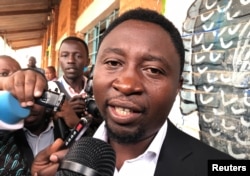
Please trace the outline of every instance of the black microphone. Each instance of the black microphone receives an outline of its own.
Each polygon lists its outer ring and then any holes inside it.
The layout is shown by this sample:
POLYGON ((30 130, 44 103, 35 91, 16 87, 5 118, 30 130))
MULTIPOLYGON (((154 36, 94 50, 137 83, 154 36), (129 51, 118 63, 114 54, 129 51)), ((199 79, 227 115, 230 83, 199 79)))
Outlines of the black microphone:
POLYGON ((91 137, 82 137, 77 141, 69 148, 69 152, 67 153, 65 157, 62 161, 56 174, 56 176, 113 176, 115 168, 116 158, 115 152, 109 144, 99 139, 98 139, 91 137))

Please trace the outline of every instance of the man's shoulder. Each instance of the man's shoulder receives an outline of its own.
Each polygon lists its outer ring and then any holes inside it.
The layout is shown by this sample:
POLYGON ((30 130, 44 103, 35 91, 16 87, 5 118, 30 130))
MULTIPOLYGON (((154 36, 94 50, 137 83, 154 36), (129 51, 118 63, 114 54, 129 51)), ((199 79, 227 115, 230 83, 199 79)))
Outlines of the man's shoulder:
POLYGON ((169 175, 178 176, 183 175, 187 176, 196 175, 207 176, 208 170, 208 160, 232 160, 233 158, 225 153, 222 152, 212 147, 182 131, 177 128, 170 122, 169 122, 166 136, 162 146, 154 176, 155 175, 163 175, 167 172, 169 175))
MULTIPOLYGON (((219 150, 214 147, 209 145, 202 141, 193 137, 186 133, 178 129, 172 124, 170 124, 168 130, 166 140, 169 140, 176 143, 174 144, 177 146, 179 146, 179 150, 183 150, 185 147, 185 150, 188 150, 193 154, 198 157, 205 157, 213 159, 234 159, 230 155, 224 152, 219 150), (173 140, 175 139, 176 141, 173 140)), ((223 150, 223 147, 227 147, 226 146, 222 146, 222 148, 223 150)))

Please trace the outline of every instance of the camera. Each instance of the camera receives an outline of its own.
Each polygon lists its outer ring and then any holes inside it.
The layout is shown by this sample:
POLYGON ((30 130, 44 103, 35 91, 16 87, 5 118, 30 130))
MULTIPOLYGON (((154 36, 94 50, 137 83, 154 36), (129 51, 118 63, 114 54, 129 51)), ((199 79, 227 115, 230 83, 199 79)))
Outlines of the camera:
POLYGON ((93 73, 94 65, 93 65, 90 70, 90 73, 88 77, 87 83, 85 89, 86 94, 87 92, 87 97, 84 99, 86 108, 86 111, 91 114, 94 118, 101 118, 101 115, 98 109, 94 98, 93 97, 93 73))
MULTIPOLYGON (((65 99, 65 97, 64 93, 62 93, 54 92, 50 90, 45 90, 47 91, 44 91, 41 97, 36 99, 35 102, 40 105, 44 106, 48 108, 53 109, 54 112, 59 111, 65 99)), ((101 117, 95 101, 90 92, 87 92, 87 96, 88 97, 84 98, 86 109, 87 112, 91 114, 94 118, 98 118, 101 117)))
POLYGON ((65 99, 65 97, 64 93, 60 93, 54 92, 50 90, 45 90, 40 98, 38 98, 34 101, 38 104, 44 106, 48 108, 53 109, 54 112, 58 111, 63 103, 65 99))
MULTIPOLYGON (((36 103, 46 107, 50 109, 53 109, 54 112, 59 111, 66 98, 66 95, 68 99, 68 97, 67 93, 62 93, 65 91, 63 87, 60 82, 56 81, 53 81, 49 87, 50 89, 43 92, 43 95, 39 98, 35 100, 36 103)), ((90 74, 91 73, 88 77, 86 84, 85 91, 87 95, 84 99, 83 99, 85 103, 85 107, 84 111, 86 110, 88 113, 92 115, 95 120, 93 120, 91 124, 95 125, 99 123, 102 118, 102 117, 98 109, 94 98, 93 97, 92 85, 93 79, 93 68, 92 66, 90 74)), ((58 134, 55 136, 65 139, 70 135, 70 131, 66 124, 62 118, 58 118, 60 119, 55 120, 55 130, 58 134)))
POLYGON ((94 98, 90 97, 91 96, 87 96, 84 100, 85 101, 86 111, 91 114, 94 118, 99 118, 101 117, 100 113, 98 109, 95 101, 94 98))
MULTIPOLYGON (((54 81, 53 86, 51 86, 55 88, 55 91, 49 90, 44 91, 43 95, 40 98, 36 99, 36 103, 51 109, 53 109, 55 112, 60 110, 60 108, 64 101, 66 97, 66 95, 62 92, 64 92, 60 82, 54 81)), ((86 84, 85 91, 87 95, 85 99, 84 97, 85 106, 85 110, 95 118, 101 118, 101 116, 96 104, 95 100, 93 97, 93 83, 92 85, 93 79, 93 70, 94 66, 92 66, 86 84)))

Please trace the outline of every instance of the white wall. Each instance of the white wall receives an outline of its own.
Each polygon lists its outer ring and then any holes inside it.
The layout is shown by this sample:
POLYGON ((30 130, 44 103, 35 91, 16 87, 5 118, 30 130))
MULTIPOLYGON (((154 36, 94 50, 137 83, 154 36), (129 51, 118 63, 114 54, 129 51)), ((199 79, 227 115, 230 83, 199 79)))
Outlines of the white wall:
MULTIPOLYGON (((199 130, 200 132, 199 125, 199 121, 198 116, 196 112, 190 115, 186 116, 182 115, 180 111, 180 100, 178 95, 176 99, 175 103, 169 115, 169 119, 180 129, 192 136, 199 139, 199 130)), ((195 0, 166 0, 166 3, 164 16, 174 23, 173 24, 177 27, 177 28, 180 32, 182 35, 182 26, 184 21, 185 21, 188 9, 195 0)))
POLYGON ((188 9, 195 0, 166 0, 165 10, 165 14, 164 14, 169 20, 173 22, 175 26, 179 29, 180 33, 182 33, 182 24, 185 20, 186 19, 187 11, 188 9))
POLYGON ((31 47, 17 50, 14 54, 14 58, 19 62, 22 68, 27 68, 28 60, 30 56, 34 56, 35 57, 37 62, 36 66, 39 67, 41 66, 41 59, 42 47, 40 46, 34 46, 36 47, 31 47))
POLYGON ((5 41, 0 37, 0 55, 8 55, 12 57, 18 61, 22 68, 27 68, 28 60, 29 57, 32 56, 36 57, 37 62, 36 66, 37 65, 39 68, 41 64, 41 55, 42 47, 40 46, 31 47, 17 50, 16 51, 11 49, 6 43, 5 45, 5 41))

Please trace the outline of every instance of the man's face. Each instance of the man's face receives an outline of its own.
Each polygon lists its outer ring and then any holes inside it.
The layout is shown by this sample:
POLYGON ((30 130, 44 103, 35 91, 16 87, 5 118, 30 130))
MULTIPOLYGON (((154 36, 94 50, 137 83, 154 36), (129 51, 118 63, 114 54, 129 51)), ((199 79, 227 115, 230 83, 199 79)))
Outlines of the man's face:
POLYGON ((45 76, 48 81, 49 81, 53 80, 56 76, 55 72, 54 72, 51 70, 47 68, 45 68, 45 76))
POLYGON ((103 115, 112 138, 116 138, 120 142, 134 142, 142 140, 154 135, 163 124, 171 109, 182 82, 180 76, 180 59, 173 45, 168 33, 159 26, 152 23, 133 20, 128 20, 115 28, 106 36, 101 45, 97 57, 97 61, 95 66, 93 84, 93 89, 96 102, 100 111, 103 115))
POLYGON ((45 118, 45 107, 37 104, 34 104, 31 108, 31 110, 30 115, 26 118, 24 120, 24 126, 32 131, 35 130, 39 129, 44 124, 45 118))
POLYGON ((31 57, 32 58, 29 58, 28 66, 31 67, 35 67, 36 65, 36 60, 35 59, 31 57))
POLYGON ((59 59, 60 65, 63 71, 64 75, 66 79, 74 79, 82 76, 83 72, 83 68, 88 65, 88 57, 86 53, 86 50, 83 45, 79 41, 69 40, 67 41, 65 41, 61 46, 59 52, 59 59))

